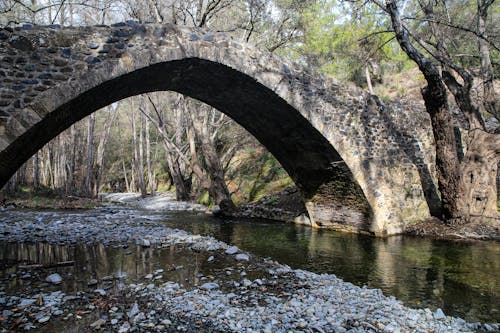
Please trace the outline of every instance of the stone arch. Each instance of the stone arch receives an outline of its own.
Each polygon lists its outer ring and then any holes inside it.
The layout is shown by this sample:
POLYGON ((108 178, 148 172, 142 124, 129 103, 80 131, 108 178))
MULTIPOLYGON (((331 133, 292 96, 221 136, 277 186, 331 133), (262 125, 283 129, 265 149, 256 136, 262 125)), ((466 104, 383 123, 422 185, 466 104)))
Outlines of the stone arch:
POLYGON ((3 34, 0 50, 3 60, 20 70, 7 73, 13 78, 0 90, 9 92, 10 99, 0 105, 0 184, 4 184, 19 166, 47 142, 72 124, 98 109, 126 97, 154 91, 169 90, 179 92, 204 102, 227 114, 254 135, 280 162, 304 194, 309 214, 314 225, 385 234, 401 232, 409 212, 417 218, 428 217, 428 209, 419 183, 417 169, 407 157, 389 128, 384 127, 381 107, 362 90, 342 85, 296 66, 288 64, 274 55, 234 41, 227 35, 169 25, 141 25, 130 23, 109 27, 88 27, 76 29, 54 29, 50 27, 32 27, 26 30, 13 30, 3 34), (23 70, 28 73, 27 78, 20 80, 15 77, 23 70))
MULTIPOLYGON (((136 95, 156 91, 175 91, 209 104, 232 118, 259 140, 280 162, 306 197, 313 197, 321 186, 333 181, 345 184, 338 187, 347 189, 346 193, 338 193, 340 206, 340 196, 349 196, 350 205, 354 199, 361 205, 364 195, 348 169, 336 167, 336 165, 346 166, 339 154, 322 134, 295 109, 269 89, 246 75, 224 65, 198 58, 186 58, 181 60, 157 63, 103 82, 77 95, 64 98, 67 102, 47 113, 45 117, 31 127, 0 153, 1 161, 7 161, 11 169, 4 175, 9 175, 44 145, 73 124, 101 108, 119 100, 136 95)), ((364 212, 368 219, 369 210, 364 212)))

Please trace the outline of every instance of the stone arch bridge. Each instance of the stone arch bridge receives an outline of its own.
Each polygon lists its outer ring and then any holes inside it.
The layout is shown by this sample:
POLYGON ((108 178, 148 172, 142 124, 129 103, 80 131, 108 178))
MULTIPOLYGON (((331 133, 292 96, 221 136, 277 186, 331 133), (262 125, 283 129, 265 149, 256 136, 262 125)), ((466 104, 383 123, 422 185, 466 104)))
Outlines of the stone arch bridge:
POLYGON ((424 113, 395 106, 385 106, 376 98, 359 89, 341 84, 291 64, 269 53, 235 41, 225 34, 171 25, 140 24, 129 22, 110 26, 63 28, 56 26, 25 26, 0 29, 0 187, 4 185, 15 171, 41 147, 75 122, 97 110, 118 100, 142 93, 167 90, 179 92, 209 104, 228 115, 255 136, 279 161, 303 193, 312 225, 356 231, 362 230, 381 235, 403 232, 405 226, 429 217, 429 204, 436 198, 432 178, 432 154, 423 154, 433 150, 429 123, 424 113))

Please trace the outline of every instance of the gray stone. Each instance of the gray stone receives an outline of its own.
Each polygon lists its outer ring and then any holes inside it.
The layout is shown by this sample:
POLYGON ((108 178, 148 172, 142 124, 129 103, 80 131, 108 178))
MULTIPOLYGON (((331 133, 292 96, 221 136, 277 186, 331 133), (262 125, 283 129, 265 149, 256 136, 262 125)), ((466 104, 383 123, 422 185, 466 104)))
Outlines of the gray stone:
POLYGON ((95 292, 94 293, 98 294, 102 296, 105 296, 107 294, 105 290, 103 289, 97 289, 93 291, 95 292))
POLYGON ((225 252, 225 253, 229 255, 233 255, 237 253, 239 251, 238 247, 234 246, 232 246, 228 248, 225 252))
POLYGON ((34 49, 33 45, 29 39, 23 36, 12 36, 9 40, 9 44, 14 48, 18 49, 22 51, 30 51, 34 50, 34 49))
POLYGON ((236 260, 241 261, 249 261, 250 258, 249 257, 247 254, 237 254, 235 257, 236 260))
POLYGON ((102 325, 104 325, 106 322, 106 320, 105 320, 101 318, 102 319, 99 319, 95 321, 91 324, 90 323, 90 327, 96 329, 100 329, 102 325))
POLYGON ((132 307, 128 313, 127 311, 127 316, 130 318, 132 318, 136 316, 140 311, 139 310, 138 304, 135 302, 132 306, 132 307))
POLYGON ((98 280, 94 279, 92 279, 88 281, 87 284, 89 286, 93 286, 98 284, 98 280))
POLYGON ((90 64, 98 63, 101 62, 101 59, 97 58, 99 57, 90 56, 86 58, 85 57, 85 61, 90 64))
POLYGON ((206 290, 210 290, 219 289, 219 285, 217 283, 209 282, 208 283, 204 283, 204 284, 200 286, 200 288, 206 290))
POLYGON ((130 323, 128 322, 124 322, 126 323, 123 323, 120 327, 118 331, 118 333, 128 333, 130 331, 131 327, 130 323))
POLYGON ((46 277, 46 281, 51 283, 54 284, 60 284, 62 282, 62 278, 57 272, 46 277))
POLYGON ((63 48, 61 54, 62 57, 65 58, 70 58, 72 53, 72 50, 69 48, 63 48))
POLYGON ((433 315, 434 319, 439 319, 437 320, 443 319, 447 318, 446 317, 442 310, 439 307, 433 315))

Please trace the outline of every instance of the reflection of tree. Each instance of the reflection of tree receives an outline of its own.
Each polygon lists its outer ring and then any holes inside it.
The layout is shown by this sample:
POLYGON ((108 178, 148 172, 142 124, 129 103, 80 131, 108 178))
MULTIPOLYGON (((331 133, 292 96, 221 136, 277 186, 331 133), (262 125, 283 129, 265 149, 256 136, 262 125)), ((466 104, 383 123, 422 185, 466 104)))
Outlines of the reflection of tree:
POLYGON ((427 297, 433 297, 432 290, 428 290, 428 284, 426 276, 428 270, 426 269, 429 265, 431 245, 429 241, 419 240, 414 243, 412 239, 396 236, 374 242, 374 250, 376 254, 375 269, 371 279, 395 296, 399 297, 403 300, 411 303, 423 296, 422 292, 428 291, 427 297))
POLYGON ((312 263, 310 269, 323 272, 333 273, 346 280, 355 283, 366 283, 373 269, 374 254, 372 248, 373 239, 365 236, 320 230, 312 230, 309 239, 308 255, 312 263))
POLYGON ((432 268, 437 274, 438 287, 443 291, 442 299, 444 312, 463 317, 467 320, 492 320, 500 321, 500 312, 489 313, 489 309, 497 308, 500 300, 500 287, 496 273, 500 268, 498 260, 500 256, 500 245, 494 242, 474 243, 440 242, 435 242, 432 251, 433 258, 432 263, 432 268), (460 303, 460 307, 455 305, 460 303))
POLYGON ((102 244, 100 243, 95 245, 95 250, 96 256, 95 260, 96 264, 96 268, 95 269, 96 273, 95 277, 103 278, 102 277, 101 272, 106 272, 106 273, 110 271, 110 266, 109 259, 107 254, 106 247, 102 244))

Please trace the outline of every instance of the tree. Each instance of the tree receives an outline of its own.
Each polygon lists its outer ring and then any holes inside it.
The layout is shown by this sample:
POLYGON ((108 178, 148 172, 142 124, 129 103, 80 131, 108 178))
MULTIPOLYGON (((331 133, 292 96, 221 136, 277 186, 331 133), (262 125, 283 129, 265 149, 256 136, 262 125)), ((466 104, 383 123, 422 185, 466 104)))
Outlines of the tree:
POLYGON ((473 215, 498 216, 496 205, 497 201, 496 180, 498 162, 500 158, 500 143, 499 136, 485 132, 484 123, 477 107, 472 103, 471 92, 473 78, 471 74, 452 61, 448 54, 446 44, 434 17, 434 3, 421 1, 419 3, 430 25, 435 42, 435 52, 430 51, 425 44, 411 35, 409 29, 403 24, 399 10, 395 0, 387 0, 385 7, 377 1, 372 0, 379 6, 385 10, 391 17, 391 22, 397 41, 403 50, 418 66, 428 85, 421 90, 427 111, 431 119, 436 147, 436 157, 438 184, 441 196, 443 214, 444 218, 461 218, 473 215), (467 118, 468 128, 461 132, 465 143, 461 148, 465 151, 464 158, 460 160, 458 147, 460 143, 455 135, 453 121, 448 100, 448 90, 452 93, 461 112, 467 118), (437 63, 427 56, 414 45, 415 41, 437 61, 437 63), (459 76, 463 82, 459 82, 455 76, 459 76))
POLYGON ((196 137, 200 143, 201 150, 203 154, 206 169, 210 180, 206 186, 210 196, 215 202, 224 212, 229 213, 235 211, 235 206, 233 202, 225 180, 225 173, 221 157, 217 151, 216 146, 216 139, 219 130, 223 128, 224 122, 227 122, 225 115, 217 111, 213 108, 202 104, 193 100, 188 103, 185 102, 185 109, 190 117, 189 127, 193 129, 196 137))
POLYGON ((84 188, 85 195, 92 196, 93 178, 94 172, 93 174, 94 158, 94 137, 95 119, 95 115, 93 112, 88 118, 87 142, 87 158, 85 176, 83 189, 84 188))

